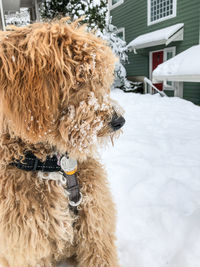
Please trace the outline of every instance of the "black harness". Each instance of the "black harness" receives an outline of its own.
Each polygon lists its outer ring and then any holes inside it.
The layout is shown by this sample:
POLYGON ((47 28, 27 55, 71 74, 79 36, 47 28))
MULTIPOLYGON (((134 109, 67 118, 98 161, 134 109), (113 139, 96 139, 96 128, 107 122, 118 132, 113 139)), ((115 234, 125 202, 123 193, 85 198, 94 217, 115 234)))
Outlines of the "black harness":
MULTIPOLYGON (((69 175, 64 171, 60 165, 60 158, 59 158, 55 155, 51 157, 48 156, 44 162, 40 161, 32 152, 29 152, 25 153, 24 159, 16 160, 9 165, 11 165, 16 167, 19 169, 26 171, 32 171, 53 172, 60 172, 63 176, 62 181, 64 185, 66 195, 68 196, 69 200, 69 207, 77 216, 78 212, 78 211, 77 207, 80 203, 82 199, 82 196, 80 191, 76 173, 69 175)), ((63 157, 67 157, 65 154, 63 157)))

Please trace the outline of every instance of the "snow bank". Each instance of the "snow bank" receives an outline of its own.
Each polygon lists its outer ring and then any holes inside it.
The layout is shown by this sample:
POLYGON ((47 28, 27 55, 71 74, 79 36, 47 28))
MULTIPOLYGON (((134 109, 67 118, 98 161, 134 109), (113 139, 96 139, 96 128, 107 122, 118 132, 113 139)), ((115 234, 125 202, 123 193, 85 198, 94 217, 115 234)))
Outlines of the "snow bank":
POLYGON ((200 267, 200 261, 200 107, 196 106, 190 102, 177 98, 162 98, 157 95, 148 95, 126 94, 118 90, 113 91, 113 96, 125 109, 126 124, 124 128, 124 134, 115 143, 115 147, 109 147, 106 151, 102 150, 102 158, 107 167, 113 195, 117 206, 118 214, 118 221, 117 230, 119 255, 123 267, 200 267))
POLYGON ((6 23, 8 25, 24 26, 28 24, 30 24, 30 14, 28 8, 20 8, 20 12, 16 12, 15 14, 11 14, 5 15, 6 23))

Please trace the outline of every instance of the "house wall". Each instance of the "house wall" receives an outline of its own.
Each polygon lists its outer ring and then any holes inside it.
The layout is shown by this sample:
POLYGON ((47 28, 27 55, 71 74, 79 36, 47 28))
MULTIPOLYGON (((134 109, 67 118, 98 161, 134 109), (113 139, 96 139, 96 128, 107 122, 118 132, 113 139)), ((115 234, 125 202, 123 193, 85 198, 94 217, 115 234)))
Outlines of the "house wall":
MULTIPOLYGON (((110 11, 110 15, 112 16, 112 23, 119 28, 124 27, 125 29, 125 39, 127 44, 138 36, 142 34, 150 32, 173 25, 179 23, 184 23, 184 41, 175 42, 171 43, 168 47, 172 46, 176 46, 176 54, 180 53, 193 45, 199 44, 199 38, 200 4, 200 0, 177 0, 177 16, 168 20, 163 21, 149 26, 147 26, 147 0, 124 0, 124 3, 110 11)), ((145 76, 149 77, 149 52, 165 48, 167 46, 155 46, 149 48, 137 50, 137 56, 132 52, 128 52, 129 60, 129 64, 126 65, 127 73, 128 76, 145 76)), ((184 98, 193 102, 200 105, 200 83, 184 83, 184 98)))

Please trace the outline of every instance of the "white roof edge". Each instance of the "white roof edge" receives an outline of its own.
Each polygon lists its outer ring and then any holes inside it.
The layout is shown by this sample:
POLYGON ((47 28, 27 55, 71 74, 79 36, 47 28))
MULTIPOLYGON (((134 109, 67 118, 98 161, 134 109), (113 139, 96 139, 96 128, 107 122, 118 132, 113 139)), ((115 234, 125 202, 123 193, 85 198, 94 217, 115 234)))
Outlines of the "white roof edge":
POLYGON ((140 49, 149 47, 159 45, 165 44, 166 42, 166 40, 164 39, 157 41, 151 41, 147 43, 135 46, 130 47, 133 49, 140 49))
POLYGON ((160 81, 173 81, 194 82, 200 82, 200 43, 199 45, 195 45, 187 49, 168 60, 157 66, 157 68, 153 71, 152 75, 154 82, 155 80, 160 81))
POLYGON ((183 31, 184 23, 180 23, 178 24, 177 24, 164 28, 151 32, 144 34, 143 34, 139 36, 133 40, 127 45, 127 49, 131 50, 135 49, 139 49, 153 46, 165 44, 166 45, 173 41, 178 41, 183 40, 183 31))
POLYGON ((170 75, 166 77, 166 76, 159 75, 158 78, 155 74, 153 77, 153 82, 155 83, 165 81, 183 82, 200 82, 200 76, 198 75, 178 75, 180 76, 173 75, 175 76, 171 75, 170 77, 170 75))
POLYGON ((185 29, 181 28, 167 40, 165 44, 166 46, 172 42, 175 41, 179 41, 183 40, 183 36, 184 30, 185 29))

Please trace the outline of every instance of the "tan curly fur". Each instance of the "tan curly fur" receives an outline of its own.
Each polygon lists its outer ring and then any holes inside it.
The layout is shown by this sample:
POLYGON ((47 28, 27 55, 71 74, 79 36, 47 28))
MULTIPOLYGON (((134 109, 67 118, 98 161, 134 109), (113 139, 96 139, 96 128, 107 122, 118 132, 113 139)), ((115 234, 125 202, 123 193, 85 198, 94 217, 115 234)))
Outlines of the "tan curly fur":
POLYGON ((114 64, 116 60, 108 46, 100 39, 91 33, 87 33, 84 26, 79 26, 78 21, 71 23, 62 20, 57 22, 47 23, 39 23, 23 28, 14 28, 10 31, 0 32, 0 160, 0 265, 11 267, 21 267, 52 266, 57 262, 74 256, 79 267, 119 267, 115 245, 115 212, 103 166, 98 162, 96 154, 96 144, 113 135, 110 124, 114 112, 118 112, 110 98, 110 87, 113 81, 114 64), (68 199, 64 193, 64 188, 55 181, 40 179, 37 172, 27 172, 10 165, 14 159, 19 159, 25 152, 30 150, 43 161, 49 155, 67 153, 78 160, 78 177, 83 197, 83 201, 79 207, 79 215, 75 216, 68 208, 68 199))

